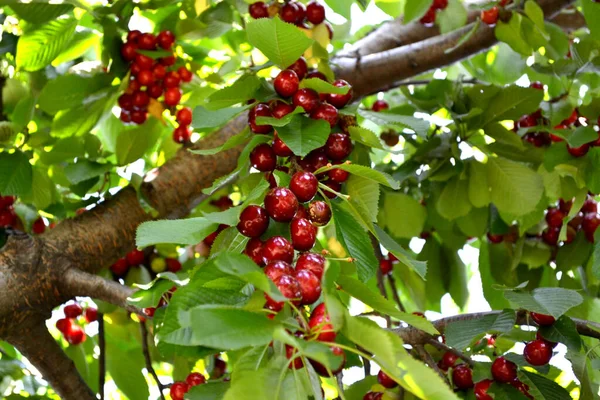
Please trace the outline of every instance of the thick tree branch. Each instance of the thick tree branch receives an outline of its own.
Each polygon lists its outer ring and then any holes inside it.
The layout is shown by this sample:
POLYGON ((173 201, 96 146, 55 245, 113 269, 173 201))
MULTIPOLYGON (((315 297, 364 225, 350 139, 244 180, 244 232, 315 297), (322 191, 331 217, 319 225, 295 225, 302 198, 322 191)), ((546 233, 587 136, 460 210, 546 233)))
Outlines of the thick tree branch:
POLYGON ((65 289, 72 297, 79 296, 86 296, 101 300, 125 309, 130 312, 146 316, 141 309, 132 305, 127 302, 127 298, 133 294, 134 290, 128 286, 112 281, 103 278, 97 275, 93 275, 75 268, 71 268, 65 273, 63 284, 65 289))

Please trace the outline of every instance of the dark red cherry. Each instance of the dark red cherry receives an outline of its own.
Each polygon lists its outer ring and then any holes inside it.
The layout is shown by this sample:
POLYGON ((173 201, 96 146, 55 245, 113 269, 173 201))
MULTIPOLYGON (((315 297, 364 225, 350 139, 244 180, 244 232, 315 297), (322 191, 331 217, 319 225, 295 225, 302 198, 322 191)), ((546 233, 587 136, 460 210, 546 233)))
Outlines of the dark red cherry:
POLYGON ((306 10, 306 17, 309 22, 313 24, 317 25, 321 23, 325 20, 325 10, 324 6, 313 0, 307 5, 306 10))
POLYGON ((321 284, 319 279, 316 275, 311 272, 307 270, 300 270, 295 272, 295 278, 299 283, 301 288, 302 296, 302 305, 310 305, 316 302, 319 298, 321 294, 321 284))
POLYGON ((288 366, 289 369, 299 369, 303 368, 304 364, 302 358, 296 353, 298 353, 297 349, 292 346, 286 344, 285 347, 286 354, 286 358, 294 361, 290 361, 289 365, 288 366))
POLYGON ((148 95, 152 98, 157 99, 163 94, 163 86, 160 84, 155 83, 148 86, 147 91, 148 95))
POLYGON ((161 64, 155 64, 152 69, 152 73, 155 80, 161 80, 165 78, 167 73, 165 66, 161 64))
POLYGON ((308 67, 306 61, 303 56, 299 58, 299 59, 289 66, 288 65, 287 69, 294 71, 297 75, 299 79, 300 80, 304 79, 308 71, 308 67))
POLYGON ((137 39, 137 43, 141 49, 148 50, 154 50, 156 49, 157 41, 156 37, 153 34, 149 33, 144 33, 138 38, 137 39))
MULTIPOLYGON (((288 275, 282 275, 274 281, 275 284, 279 290, 287 299, 292 300, 292 303, 299 305, 301 301, 301 294, 302 296, 300 285, 296 279, 292 276, 288 275)), ((277 302, 272 299, 267 295, 265 294, 267 301, 266 306, 271 309, 275 311, 280 311, 283 307, 283 302, 277 302)))
POLYGON ((558 242, 559 237, 560 233, 560 228, 557 228, 549 227, 543 231, 542 234, 542 238, 545 243, 551 246, 555 246, 558 242))
POLYGON ((398 383, 389 376, 384 372, 381 369, 377 375, 377 379, 380 384, 386 388, 391 389, 392 389, 398 386, 398 383))
POLYGON ((178 68, 177 72, 182 81, 188 83, 193 79, 193 75, 192 72, 185 67, 183 66, 182 66, 178 68))
POLYGON ((325 103, 321 103, 316 110, 311 113, 310 116, 313 119, 320 119, 324 120, 329 123, 332 128, 338 123, 339 116, 337 108, 329 104, 325 103))
POLYGON ((136 42, 137 40, 142 34, 139 30, 132 30, 127 33, 127 41, 130 42, 136 42))
POLYGON ((135 65, 137 65, 140 69, 141 70, 150 70, 154 64, 154 60, 151 58, 147 56, 141 54, 137 54, 135 58, 135 65))
POLYGON ((348 180, 350 173, 347 171, 337 168, 336 168, 327 172, 328 175, 331 180, 335 182, 342 183, 348 180))
POLYGON ((589 151, 590 147, 588 143, 587 143, 577 147, 572 147, 568 145, 567 144, 567 149, 570 154, 574 157, 581 157, 585 155, 589 151))
POLYGON ((187 383, 183 382, 176 382, 171 385, 170 390, 170 395, 172 400, 183 400, 185 395, 189 390, 189 386, 187 383))
POLYGON ((147 93, 142 91, 138 91, 133 94, 133 103, 134 107, 139 108, 145 108, 149 105, 150 98, 147 93))
POLYGON ((600 217, 595 213, 588 213, 584 215, 583 221, 581 225, 582 229, 583 230, 587 240, 592 243, 594 242, 594 235, 596 230, 600 224, 600 217))
POLYGON ((319 226, 323 226, 328 224, 332 216, 330 207, 326 202, 322 201, 314 201, 309 204, 308 215, 309 213, 309 218, 314 225, 319 226))
POLYGON ((296 262, 296 271, 305 270, 312 272, 320 281, 322 278, 325 266, 325 258, 319 254, 307 252, 300 255, 300 256, 296 262))
POLYGON ((181 100, 182 94, 181 90, 179 88, 175 87, 171 87, 166 90, 164 96, 164 103, 168 106, 175 106, 180 103, 178 102, 181 100))
POLYGON ((160 47, 166 50, 168 50, 171 48, 175 41, 175 36, 171 31, 165 30, 167 31, 162 31, 158 34, 157 38, 157 42, 160 47))
POLYGON ((173 139, 176 143, 180 143, 181 144, 190 142, 191 136, 191 131, 188 126, 181 125, 175 129, 173 133, 173 139))
POLYGON ((471 368, 464 364, 460 364, 453 369, 452 374, 452 379, 455 385, 459 389, 464 390, 472 388, 474 385, 471 368))
POLYGON ((292 100, 294 105, 302 108, 309 114, 316 110, 319 106, 321 101, 318 93, 311 89, 304 88, 297 91, 295 93, 292 100))
POLYGON ((251 238, 248 242, 245 248, 244 253, 251 258, 254 262, 260 266, 264 265, 263 251, 264 245, 262 241, 258 238, 251 238))
POLYGON ((110 268, 110 269, 114 274, 118 276, 122 276, 127 272, 129 268, 129 264, 126 259, 127 258, 119 258, 110 268))
POLYGON ((269 217, 267 211, 262 207, 255 205, 250 205, 243 210, 240 215, 240 221, 237 226, 238 229, 241 234, 248 237, 259 237, 267 230, 269 223, 269 217))
POLYGON ((273 129, 271 125, 256 125, 256 117, 272 117, 271 111, 269 107, 266 103, 259 103, 251 109, 249 113, 249 117, 248 122, 252 132, 259 134, 265 134, 270 133, 273 129))
POLYGON ((270 104, 271 113, 274 118, 280 119, 289 114, 295 110, 295 107, 292 105, 280 100, 276 100, 270 104))
POLYGON ((437 10, 441 10, 445 9, 448 5, 448 0, 434 0, 432 5, 430 6, 433 8, 437 10))
POLYGON ((67 332, 65 334, 65 338, 69 344, 74 345, 76 345, 80 344, 85 341, 86 337, 86 335, 84 331, 79 325, 73 324, 69 327, 69 328, 67 332))
POLYGON ((549 315, 542 314, 534 312, 531 312, 530 315, 533 321, 537 323, 540 326, 550 326, 554 324, 556 320, 553 316, 549 315))
POLYGON ((385 259, 381 259, 379 262, 379 266, 381 271, 383 275, 386 275, 390 273, 393 269, 393 264, 391 260, 385 259))
POLYGON ((264 201, 265 203, 265 207, 268 213, 275 221, 282 222, 288 222, 292 220, 298 208, 298 200, 291 190, 279 187, 270 190, 266 196, 264 201))
POLYGON ((298 76, 294 71, 290 70, 282 70, 277 76, 274 81, 274 87, 276 91, 280 96, 285 97, 290 97, 298 90, 299 86, 299 80, 298 76))
POLYGON ((443 355, 438 364, 438 365, 443 371, 447 371, 449 368, 453 367, 457 360, 458 360, 458 356, 457 356, 451 352, 446 351, 443 355))
POLYGON ((260 1, 259 1, 249 5, 249 13, 253 19, 268 18, 269 16, 268 7, 264 2, 260 1))
POLYGON ((264 272, 267 277, 274 282, 282 275, 287 275, 294 276, 295 272, 291 265, 284 261, 274 261, 268 263, 264 269, 264 272))
POLYGON ((181 81, 181 79, 179 75, 176 71, 169 71, 166 75, 163 81, 163 84, 165 88, 174 88, 179 86, 181 81))
POLYGON ((363 400, 380 400, 383 398, 383 394, 385 393, 379 392, 367 392, 363 398, 363 400))
POLYGON ((436 9, 432 7, 430 7, 425 14, 420 20, 421 24, 426 25, 424 26, 429 27, 431 26, 435 23, 436 17, 436 9))
POLYGON ((316 340, 321 341, 328 342, 334 342, 337 335, 332 325, 328 314, 319 314, 315 315, 314 312, 309 321, 309 326, 313 334, 317 335, 316 340))
POLYGON ((129 94, 123 94, 119 96, 118 101, 118 105, 123 109, 129 111, 133 110, 134 106, 133 101, 133 95, 129 94))
POLYGON ((192 121, 192 112, 191 108, 187 107, 184 107, 177 112, 176 117, 178 123, 185 126, 190 125, 192 121))
POLYGON ((301 171, 294 174, 291 179, 289 188, 297 197, 298 201, 302 202, 306 202, 312 200, 315 196, 317 192, 318 186, 318 180, 312 172, 301 171))
POLYGON ((499 9, 496 5, 486 10, 482 10, 481 13, 481 20, 488 25, 494 25, 497 23, 499 16, 499 9))
POLYGON ((70 329, 72 322, 73 321, 69 318, 62 318, 56 321, 56 327, 61 333, 65 334, 70 329))
POLYGON ((294 155, 293 151, 278 137, 277 133, 275 133, 272 148, 275 154, 280 157, 289 157, 294 155))
POLYGON ((546 342, 553 348, 555 348, 558 344, 557 342, 553 342, 546 339, 542 336, 539 330, 538 330, 536 334, 536 339, 538 340, 542 340, 546 342))
POLYGON ((302 218, 296 218, 291 221, 290 229, 293 248, 299 251, 306 251, 311 250, 315 243, 318 230, 315 226, 311 224, 309 220, 302 218))
POLYGON ((265 263, 269 263, 275 261, 284 261, 288 263, 292 263, 294 256, 294 248, 290 242, 285 238, 281 236, 275 236, 270 238, 264 243, 263 250, 263 255, 265 263))
POLYGON ((508 383, 516 379, 517 375, 517 365, 503 357, 498 357, 493 363, 491 369, 492 375, 494 379, 498 382, 503 383, 508 383))
POLYGON ((347 94, 342 95, 340 94, 327 94, 327 102, 339 109, 344 107, 351 101, 352 97, 352 92, 351 85, 347 81, 343 80, 336 80, 333 84, 334 86, 342 88, 343 87, 348 87, 350 88, 347 94))
POLYGON ((142 86, 147 86, 153 83, 154 82, 154 78, 153 74, 151 70, 144 70, 140 71, 136 78, 142 86))
POLYGON ((487 236, 488 239, 491 243, 496 244, 503 242, 504 238, 504 235, 498 234, 493 234, 489 232, 488 231, 487 236))
POLYGON ((263 143, 258 145, 254 148, 250 154, 250 159, 252 167, 262 172, 267 172, 272 171, 275 169, 277 161, 277 157, 270 144, 263 143))
POLYGON ((331 159, 335 161, 340 161, 347 157, 351 153, 352 149, 352 142, 349 136, 341 133, 334 133, 329 136, 327 141, 325 145, 325 151, 327 156, 331 159))
POLYGON ((326 166, 328 164, 328 160, 324 150, 322 149, 317 149, 312 151, 303 159, 299 163, 300 165, 305 171, 314 172, 319 169, 326 166))
POLYGON ((525 360, 530 364, 536 366, 540 366, 548 364, 552 356, 552 347, 549 343, 544 340, 535 340, 528 343, 525 347, 523 353, 525 360))
POLYGON ((126 259, 129 266, 135 266, 143 264, 145 260, 145 255, 143 251, 141 250, 135 249, 126 254, 126 259))
POLYGON ((561 227, 564 219, 565 215, 560 209, 552 207, 553 208, 549 208, 545 217, 546 220, 549 226, 554 227, 561 227))
POLYGON ((491 396, 486 393, 493 382, 493 381, 489 379, 487 379, 482 381, 478 382, 474 385, 474 392, 476 400, 494 400, 491 396))
POLYGON ((540 81, 535 81, 530 84, 530 88, 533 88, 539 90, 544 90, 544 86, 543 83, 539 82, 540 81))
POLYGON ((131 42, 126 42, 128 43, 123 44, 121 48, 121 56, 122 56, 124 60, 129 62, 134 60, 137 54, 137 45, 131 42))
POLYGON ((593 198, 589 198, 587 199, 586 199, 581 209, 581 212, 586 213, 596 213, 597 211, 597 203, 593 198))
POLYGON ((389 109, 389 105, 386 101, 382 100, 378 100, 374 102, 372 106, 372 110, 376 112, 380 112, 389 109))
POLYGON ((75 303, 76 304, 70 304, 65 306, 63 310, 66 318, 76 318, 83 314, 83 309, 79 304, 75 303))
POLYGON ((322 80, 326 82, 328 81, 326 76, 323 73, 316 70, 313 70, 308 73, 306 77, 308 79, 318 79, 322 80))
POLYGON ((190 373, 186 378, 186 383, 191 387, 206 383, 206 378, 202 374, 195 372, 194 373, 190 373))
POLYGON ((282 6, 280 10, 280 16, 283 21, 294 24, 301 22, 304 17, 304 10, 302 6, 301 8, 296 1, 290 1, 282 6))

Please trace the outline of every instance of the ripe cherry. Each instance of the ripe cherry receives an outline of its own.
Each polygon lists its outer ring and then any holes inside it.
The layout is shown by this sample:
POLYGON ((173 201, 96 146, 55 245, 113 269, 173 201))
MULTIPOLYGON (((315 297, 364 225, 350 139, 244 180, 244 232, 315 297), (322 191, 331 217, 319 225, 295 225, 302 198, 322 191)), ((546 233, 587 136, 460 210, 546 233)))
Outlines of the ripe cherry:
POLYGON ((427 27, 431 26, 435 23, 436 17, 436 12, 435 8, 431 7, 430 7, 425 14, 420 20, 421 24, 427 26, 427 27))
POLYGON ((164 57, 160 59, 160 63, 165 66, 170 66, 174 65, 176 61, 176 57, 173 55, 165 57, 164 57))
POLYGON ((308 73, 306 77, 308 79, 318 79, 328 82, 327 78, 323 73, 316 70, 313 70, 308 73))
POLYGON ((135 58, 135 65, 141 69, 139 70, 150 70, 154 64, 154 60, 151 58, 147 56, 141 54, 137 54, 135 58))
POLYGON ((256 117, 272 117, 271 111, 269 107, 266 103, 259 103, 250 110, 248 123, 253 133, 264 134, 270 133, 273 129, 271 125, 256 125, 256 117))
POLYGON ((338 110, 333 106, 329 104, 325 103, 321 103, 309 116, 313 119, 320 119, 324 120, 329 123, 332 128, 337 124, 339 117, 338 110))
POLYGON ((92 322, 97 321, 98 317, 98 311, 96 308, 92 307, 88 307, 85 311, 85 318, 87 323, 91 323, 92 322))
POLYGON ((530 315, 533 321, 537 323, 540 326, 550 326, 554 324, 556 320, 553 316, 549 315, 542 314, 534 312, 531 312, 530 315))
POLYGON ((126 259, 124 258, 119 258, 110 268, 113 273, 118 276, 123 276, 127 271, 129 267, 129 265, 126 259))
POLYGON ((558 344, 557 342, 553 342, 546 339, 542 336, 539 330, 536 333, 536 340, 542 340, 549 344, 552 348, 555 348, 558 344))
POLYGON ((253 260, 256 264, 260 266, 264 265, 263 250, 264 243, 258 238, 251 238, 248 242, 245 248, 244 253, 253 260))
POLYGON ((276 91, 280 96, 285 97, 289 97, 293 95, 299 88, 299 80, 298 76, 295 71, 289 70, 282 70, 277 76, 274 81, 274 87, 276 91))
POLYGON ((347 171, 343 170, 339 168, 335 168, 327 172, 328 175, 331 180, 335 182, 342 183, 348 180, 350 173, 347 171))
POLYGON ((137 46, 133 43, 129 42, 124 44, 123 44, 121 48, 121 56, 122 56, 124 60, 129 62, 134 60, 137 54, 137 46))
POLYGON ((62 318, 56 321, 56 327, 61 333, 66 334, 70 328, 73 321, 69 318, 62 318))
POLYGON ((32 232, 35 234, 42 234, 44 233, 46 229, 46 225, 44 219, 41 217, 39 217, 33 222, 32 227, 32 232))
POLYGON ((6 209, 14 204, 14 203, 16 199, 14 196, 0 196, 0 209, 6 209))
POLYGON ((372 110, 376 112, 380 112, 389 109, 389 105, 386 101, 382 100, 378 100, 374 102, 372 106, 372 110))
POLYGON ((300 255, 300 256, 296 262, 296 271, 306 270, 312 272, 320 281, 322 278, 325 266, 325 258, 319 254, 307 252, 300 255))
POLYGON ((295 250, 302 251, 307 251, 313 248, 315 243, 318 229, 313 225, 307 219, 301 218, 294 218, 291 223, 290 228, 291 237, 293 246, 295 250))
POLYGON ((168 50, 171 48, 175 41, 175 36, 171 31, 165 30, 167 31, 162 31, 158 34, 157 38, 157 42, 160 47, 166 50, 168 50))
POLYGON ((340 161, 347 157, 351 153, 352 149, 352 144, 351 140, 349 136, 342 133, 331 133, 325 145, 325 150, 327 157, 335 161, 340 161))
POLYGON ((270 190, 266 196, 264 201, 267 212, 275 221, 282 222, 288 222, 292 220, 298 208, 298 200, 291 190, 279 187, 270 190))
POLYGON ((133 123, 140 125, 144 123, 147 119, 147 114, 146 110, 133 110, 130 114, 130 118, 133 123))
POLYGON ((253 19, 268 18, 269 16, 268 7, 264 2, 260 1, 259 1, 249 5, 249 13, 253 19))
POLYGON ((299 163, 302 168, 306 171, 313 172, 327 165, 328 161, 327 157, 323 148, 322 148, 311 151, 304 159, 302 159, 299 163))
POLYGON ((597 203, 594 199, 590 198, 586 199, 581 209, 581 212, 586 213, 596 213, 597 211, 597 203))
POLYGON ((350 85, 347 81, 343 80, 336 80, 333 85, 340 88, 347 87, 350 89, 346 94, 327 94, 327 102, 339 109, 344 107, 351 101, 352 97, 352 89, 350 85))
POLYGON ((127 264, 128 262, 129 266, 135 266, 143 264, 145 260, 145 255, 143 251, 141 250, 135 249, 131 251, 126 255, 127 264))
POLYGON ((153 34, 149 33, 145 33, 143 34, 137 38, 137 43, 141 49, 148 50, 154 50, 156 49, 157 41, 156 37, 153 34))
POLYGON ((275 236, 270 238, 264 243, 263 248, 263 255, 265 263, 269 263, 275 261, 284 261, 288 263, 292 263, 294 256, 294 249, 289 241, 285 238, 281 236, 275 236))
POLYGON ((588 241, 594 243, 594 235, 596 230, 600 224, 600 217, 595 213, 588 213, 584 215, 584 217, 581 226, 588 241))
POLYGON ((517 375, 517 365, 503 357, 498 357, 493 363, 491 369, 492 377, 497 381, 501 383, 508 383, 516 379, 517 375))
POLYGON ((178 123, 185 126, 190 125, 192 121, 192 112, 191 108, 187 107, 184 107, 177 112, 176 117, 178 123))
POLYGON ((303 7, 300 7, 296 1, 290 1, 281 7, 280 12, 280 16, 283 21, 294 24, 301 22, 304 17, 305 13, 303 7))
POLYGON ((487 392, 493 381, 489 379, 485 379, 485 380, 478 382, 474 385, 474 393, 477 400, 494 400, 491 396, 487 394, 487 392))
POLYGON ((311 89, 304 88, 297 91, 295 93, 292 100, 294 105, 301 107, 309 114, 316 110, 319 106, 321 101, 318 93, 311 89))
POLYGON ((561 227, 563 222, 564 217, 565 219, 565 215, 560 209, 553 207, 549 208, 545 217, 545 218, 547 222, 550 227, 561 227))
POLYGON ((133 94, 133 103, 134 107, 142 109, 148 106, 150 99, 150 98, 147 93, 142 91, 138 91, 133 94))
POLYGON ((269 263, 265 266, 264 271, 265 275, 272 281, 275 282, 280 276, 287 275, 294 276, 295 272, 291 265, 284 261, 274 261, 269 263))
POLYGON ((76 304, 70 304, 64 307, 64 313, 67 318, 76 318, 82 315, 83 311, 82 307, 78 304, 74 303, 76 304))
POLYGON ((530 83, 530 88, 536 89, 539 90, 544 90, 544 84, 538 81, 535 81, 530 83))
POLYGON ((155 83, 148 86, 147 91, 148 95, 152 98, 157 99, 163 94, 163 86, 160 84, 155 83))
POLYGON ((71 325, 65 334, 65 338, 69 344, 73 345, 77 345, 80 344, 85 341, 86 337, 86 335, 84 331, 80 326, 75 324, 71 324, 71 325))
POLYGON ((182 66, 178 68, 177 72, 180 78, 183 82, 191 82, 193 76, 192 72, 187 69, 186 67, 182 66))
POLYGON ((166 74, 166 75, 163 81, 163 85, 167 88, 174 88, 179 86, 181 79, 179 75, 176 71, 171 71, 166 74))
MULTIPOLYGON (((345 352, 341 348, 336 346, 333 346, 329 348, 333 355, 341 358, 339 366, 335 369, 331 371, 332 375, 334 376, 341 372, 344 368, 346 363, 346 359, 345 352)), ((317 373, 321 376, 326 377, 330 376, 325 366, 311 359, 310 362, 314 368, 317 373)))
POLYGON ((304 79, 308 71, 308 67, 306 61, 303 56, 298 59, 294 63, 287 67, 288 70, 291 70, 295 72, 300 80, 304 79))
POLYGON ((263 143, 258 145, 254 148, 250 154, 250 160, 252 167, 262 172, 267 172, 272 171, 275 169, 277 161, 277 157, 270 144, 263 143))
POLYGON ((431 6, 432 8, 441 10, 445 9, 448 5, 448 0, 434 0, 432 6, 431 6))
POLYGON ((174 106, 178 104, 181 99, 182 95, 182 93, 180 89, 176 87, 171 87, 166 90, 164 96, 164 101, 166 105, 170 106, 174 106))
POLYGON ((497 23, 499 15, 499 10, 497 6, 494 6, 489 9, 481 11, 481 20, 485 23, 489 25, 494 25, 497 23))
POLYGON ((171 258, 166 258, 165 260, 167 264, 167 270, 170 272, 176 273, 182 269, 182 265, 181 264, 177 259, 171 258))
POLYGON ((325 20, 325 10, 324 6, 313 0, 307 5, 306 10, 306 17, 309 22, 313 24, 317 25, 321 23, 325 20))
POLYGON ((139 72, 136 78, 142 86, 147 86, 153 83, 154 81, 154 77, 152 71, 147 69, 139 72))
POLYGON ((562 121, 561 124, 566 125, 571 125, 578 121, 578 117, 579 119, 578 111, 579 110, 575 109, 568 118, 562 121))
POLYGON ((328 224, 332 216, 330 207, 326 202, 322 201, 314 201, 309 204, 308 212, 309 218, 314 225, 319 226, 323 226, 328 224))
POLYGON ((574 157, 581 157, 588 153, 590 147, 588 143, 586 143, 578 147, 572 147, 568 145, 567 144, 567 149, 570 154, 574 157))
POLYGON ((474 386, 471 368, 464 364, 460 364, 453 369, 452 375, 452 379, 457 388, 463 390, 469 389, 474 386))
POLYGON ((383 398, 383 394, 385 393, 379 392, 369 392, 364 395, 363 400, 380 400, 383 398))
POLYGON ((152 68, 152 70, 153 78, 157 80, 161 80, 165 78, 167 73, 165 66, 161 64, 155 64, 152 68))
POLYGON ((317 192, 318 186, 318 180, 315 175, 310 172, 303 172, 301 171, 294 174, 291 179, 290 184, 290 189, 297 197, 298 201, 302 202, 306 202, 312 200, 315 196, 317 192))
POLYGON ((267 230, 269 223, 269 217, 267 211, 262 207, 255 205, 250 205, 243 210, 240 215, 240 220, 237 226, 239 232, 243 235, 251 238, 260 236, 267 230))
POLYGON ((560 233, 560 228, 557 228, 549 227, 543 231, 542 234, 542 238, 545 243, 551 246, 553 246, 557 245, 560 233))
POLYGON ((142 34, 139 30, 132 30, 128 32, 127 37, 127 41, 130 42, 136 42, 137 40, 142 34))
POLYGON ((379 383, 380 384, 386 388, 391 389, 392 389, 398 386, 398 383, 389 376, 382 370, 380 370, 377 376, 377 379, 379 383))
POLYGON ((521 117, 517 123, 518 128, 528 128, 532 127, 537 126, 538 123, 536 118, 532 115, 526 115, 522 117, 521 117))
POLYGON ((201 374, 196 372, 194 373, 190 373, 186 378, 186 383, 191 387, 206 383, 206 378, 201 374))
POLYGON ((566 232, 567 236, 565 242, 566 243, 572 243, 576 237, 577 233, 576 229, 570 226, 567 226, 567 228, 566 232))
POLYGON ((177 143, 184 144, 182 143, 187 143, 190 141, 191 137, 191 131, 188 126, 181 125, 175 129, 173 133, 173 140, 177 143))
POLYGON ((124 110, 130 111, 133 110, 133 96, 130 94, 123 94, 119 96, 118 101, 118 105, 124 110))
POLYGON ((280 157, 289 157, 294 155, 293 151, 277 136, 277 133, 275 133, 272 147, 275 154, 280 157))
MULTIPOLYGON (((300 285, 296 279, 292 276, 288 275, 280 275, 274 282, 277 287, 284 297, 290 300, 298 306, 301 301, 301 294, 302 296, 300 285)), ((271 309, 275 311, 280 311, 283 307, 284 302, 277 302, 272 299, 267 295, 265 294, 267 301, 266 306, 271 309)))
POLYGON ((272 115, 269 115, 275 118, 280 119, 294 111, 296 108, 292 105, 280 100, 275 100, 270 103, 270 108, 272 115))
POLYGON ((294 360, 289 363, 289 368, 292 369, 300 369, 304 366, 302 358, 296 353, 298 353, 297 349, 291 346, 286 344, 285 346, 286 356, 287 359, 292 359, 294 360))
POLYGON ((530 364, 536 366, 540 366, 548 364, 552 356, 552 346, 544 340, 535 340, 530 342, 525 346, 523 354, 526 361, 530 364))
POLYGON ((386 275, 390 273, 393 269, 393 264, 391 260, 385 259, 381 259, 379 262, 379 267, 383 275, 386 275))
POLYGON ((458 356, 450 352, 445 352, 447 353, 444 353, 440 361, 439 361, 438 365, 443 371, 447 371, 449 368, 453 367, 455 363, 458 359, 458 356))
POLYGON ((328 342, 334 342, 337 335, 333 328, 333 326, 330 322, 329 314, 319 314, 315 315, 314 312, 309 321, 309 326, 313 334, 317 334, 316 340, 321 341, 328 342))
POLYGON ((189 388, 188 384, 184 382, 175 382, 170 388, 170 395, 172 400, 184 400, 184 395, 188 392, 189 388))
POLYGON ((302 294, 302 305, 310 305, 316 302, 319 298, 321 294, 321 284, 319 279, 316 275, 311 272, 307 270, 302 270, 298 271, 295 271, 295 275, 294 275, 300 286, 302 294))

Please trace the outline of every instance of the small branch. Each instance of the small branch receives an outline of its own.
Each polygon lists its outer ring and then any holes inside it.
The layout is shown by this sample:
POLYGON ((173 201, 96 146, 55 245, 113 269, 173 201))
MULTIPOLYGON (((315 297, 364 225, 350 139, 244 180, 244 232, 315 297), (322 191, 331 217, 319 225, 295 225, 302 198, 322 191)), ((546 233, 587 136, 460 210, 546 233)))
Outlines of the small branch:
POLYGON ((428 353, 422 345, 416 345, 414 347, 417 354, 422 360, 424 362, 431 368, 438 373, 439 376, 446 382, 448 382, 448 378, 444 373, 439 367, 429 352, 428 353))
POLYGON ((367 358, 362 358, 363 362, 363 366, 365 377, 367 377, 371 375, 371 365, 370 360, 366 359, 367 358))
POLYGON ((148 344, 148 332, 145 321, 140 321, 140 327, 142 343, 142 347, 145 360, 146 366, 147 371, 152 375, 158 387, 160 392, 160 396, 162 400, 166 400, 165 399, 163 392, 165 388, 162 384, 152 365, 148 344))
POLYGON ((80 270, 76 268, 71 268, 64 274, 63 286, 71 296, 86 296, 98 299, 120 307, 130 312, 145 316, 141 309, 128 303, 127 299, 135 292, 129 287, 80 270))
POLYGON ((106 371, 106 345, 105 341, 104 320, 104 316, 101 312, 98 315, 98 321, 99 325, 98 330, 99 359, 99 394, 100 400, 104 400, 104 391, 106 371))
MULTIPOLYGON (((382 296, 387 299, 387 293, 385 288, 384 279, 381 269, 378 264, 377 269, 377 285, 382 296)), ((370 234, 371 241, 374 251, 376 257, 378 261, 382 261, 383 257, 379 243, 373 234, 370 234)), ((391 319, 389 315, 384 315, 387 325, 389 329, 392 325, 391 319)))
POLYGON ((399 296, 395 279, 392 274, 388 274, 388 282, 389 282, 393 297, 397 304, 399 308, 402 312, 406 312, 406 310, 399 296))
POLYGON ((433 346, 442 351, 451 353, 458 357, 464 361, 472 368, 473 368, 475 364, 473 360, 469 357, 460 351, 456 349, 450 347, 433 337, 426 338, 427 343, 433 346))

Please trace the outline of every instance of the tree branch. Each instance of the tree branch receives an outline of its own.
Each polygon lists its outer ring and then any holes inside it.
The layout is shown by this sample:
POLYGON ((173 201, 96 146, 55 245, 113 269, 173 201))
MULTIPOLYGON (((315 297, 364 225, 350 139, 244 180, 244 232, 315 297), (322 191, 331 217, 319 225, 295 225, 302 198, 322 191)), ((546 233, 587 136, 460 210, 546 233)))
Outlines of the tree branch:
POLYGON ((472 368, 475 364, 471 358, 460 351, 450 347, 433 337, 426 338, 426 343, 431 345, 442 351, 451 353, 458 357, 464 361, 472 368))
POLYGON ((152 375, 158 387, 160 394, 161 399, 165 400, 164 393, 165 388, 162 384, 157 374, 152 365, 152 363, 148 345, 148 332, 145 321, 140 321, 140 327, 142 343, 142 348, 144 356, 147 371, 152 375))
POLYGON ((134 290, 127 286, 116 282, 105 279, 97 275, 93 275, 75 268, 71 268, 65 273, 63 284, 64 288, 72 297, 79 296, 88 296, 120 307, 130 312, 145 316, 141 309, 128 303, 127 299, 134 293, 134 290))

